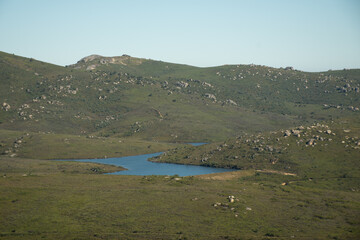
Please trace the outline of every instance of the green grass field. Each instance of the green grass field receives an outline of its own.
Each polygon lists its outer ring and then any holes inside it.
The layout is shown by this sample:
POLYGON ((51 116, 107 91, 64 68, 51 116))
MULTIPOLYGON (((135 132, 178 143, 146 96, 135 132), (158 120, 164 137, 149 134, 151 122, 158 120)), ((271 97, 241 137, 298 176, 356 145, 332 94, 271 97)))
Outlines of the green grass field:
POLYGON ((295 177, 268 173, 259 173, 253 176, 233 178, 228 180, 208 180, 196 177, 187 177, 181 178, 161 176, 121 176, 90 174, 82 163, 78 173, 63 171, 74 166, 59 167, 59 163, 45 160, 17 160, 15 166, 11 160, 11 168, 6 169, 2 158, 1 163, 1 175, 7 174, 0 179, 0 217, 2 221, 0 228, 0 238, 5 239, 271 239, 276 238, 293 239, 357 239, 359 235, 359 186, 349 189, 341 186, 353 184, 352 180, 346 178, 314 181, 300 180, 295 177), (34 170, 30 175, 24 176, 31 165, 37 170, 39 165, 46 165, 50 171, 34 170), (228 199, 229 195, 234 196, 235 200, 232 204, 228 199), (292 183, 282 186, 283 181, 292 183))

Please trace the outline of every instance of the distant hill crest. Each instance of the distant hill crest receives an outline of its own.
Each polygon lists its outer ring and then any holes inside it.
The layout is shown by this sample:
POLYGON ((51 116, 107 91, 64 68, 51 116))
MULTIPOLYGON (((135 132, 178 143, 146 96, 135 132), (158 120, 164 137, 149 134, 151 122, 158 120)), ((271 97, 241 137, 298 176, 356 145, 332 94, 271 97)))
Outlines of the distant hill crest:
POLYGON ((87 56, 79 60, 76 64, 70 65, 69 66, 74 68, 76 69, 80 69, 93 70, 102 65, 111 63, 109 64, 132 65, 138 65, 142 63, 143 63, 144 59, 131 57, 130 55, 124 54, 121 56, 108 57, 95 54, 89 56, 87 56))
POLYGON ((87 63, 88 62, 92 61, 98 58, 102 58, 104 56, 94 54, 92 55, 90 55, 83 58, 78 61, 78 63, 83 62, 87 63))

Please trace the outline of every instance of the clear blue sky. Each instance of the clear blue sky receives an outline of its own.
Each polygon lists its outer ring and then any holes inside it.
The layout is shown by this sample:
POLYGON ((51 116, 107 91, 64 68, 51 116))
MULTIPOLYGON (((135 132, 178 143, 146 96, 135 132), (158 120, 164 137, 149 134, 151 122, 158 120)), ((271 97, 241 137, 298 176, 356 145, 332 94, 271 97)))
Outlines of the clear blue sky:
POLYGON ((213 66, 227 64, 257 64, 278 67, 292 66, 298 69, 308 71, 321 71, 331 69, 360 68, 360 1, 356 0, 225 0, 158 0, 120 0, 116 1, 104 0, 93 1, 89 0, 0 0, 0 50, 60 65, 67 65, 77 62, 80 58, 92 54, 98 54, 106 56, 115 56, 126 54, 136 57, 140 57, 199 66, 213 66))

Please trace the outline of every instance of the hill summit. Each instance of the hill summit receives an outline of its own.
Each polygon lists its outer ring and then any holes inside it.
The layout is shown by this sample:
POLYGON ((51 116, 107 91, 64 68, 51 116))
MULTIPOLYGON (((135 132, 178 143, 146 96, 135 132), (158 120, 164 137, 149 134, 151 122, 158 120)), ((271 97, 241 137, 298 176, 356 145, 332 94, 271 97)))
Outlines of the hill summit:
POLYGON ((279 69, 255 65, 230 65, 207 68, 202 68, 122 55, 117 57, 106 57, 98 55, 91 55, 70 66, 62 67, 5 53, 0 53, 1 86, 0 90, 2 109, 0 119, 2 129, 36 131, 121 137, 133 137, 150 140, 177 142, 205 141, 209 142, 227 139, 247 132, 251 133, 272 130, 327 120, 358 116, 360 104, 360 70, 331 71, 322 73, 309 73, 288 69, 279 69))
POLYGON ((76 69, 84 69, 88 71, 93 70, 103 65, 113 64, 118 65, 126 65, 124 66, 131 65, 138 65, 142 63, 145 59, 135 58, 125 54, 121 56, 111 57, 106 57, 99 55, 94 54, 89 56, 88 56, 81 59, 75 64, 69 66, 67 67, 72 67, 76 69))

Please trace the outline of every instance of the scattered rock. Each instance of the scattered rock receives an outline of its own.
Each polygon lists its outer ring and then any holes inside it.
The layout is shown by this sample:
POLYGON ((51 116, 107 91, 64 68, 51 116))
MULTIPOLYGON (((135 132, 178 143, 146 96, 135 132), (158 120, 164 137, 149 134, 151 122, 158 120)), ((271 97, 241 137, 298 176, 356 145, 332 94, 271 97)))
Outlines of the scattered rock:
POLYGON ((87 71, 92 70, 93 70, 98 66, 96 65, 89 65, 86 69, 87 71))
POLYGON ((272 146, 267 146, 266 149, 268 151, 273 152, 274 150, 272 146))
POLYGON ((233 196, 228 196, 228 199, 230 203, 233 203, 235 201, 235 197, 233 196))
POLYGON ((11 107, 8 103, 4 102, 2 105, 3 110, 8 111, 12 108, 11 107))
POLYGON ((295 129, 291 130, 291 131, 294 136, 300 137, 301 130, 300 132, 300 130, 296 130, 295 129))
POLYGON ((230 99, 226 100, 226 103, 229 104, 237 106, 237 103, 234 101, 230 99))
POLYGON ((284 136, 287 137, 291 135, 291 132, 288 130, 287 129, 284 133, 284 136))
POLYGON ((91 171, 96 173, 101 172, 101 169, 97 167, 92 168, 90 169, 91 171))
POLYGON ((214 94, 206 93, 205 92, 205 97, 206 97, 216 102, 216 96, 214 94))
POLYGON ((185 88, 189 86, 189 84, 183 81, 179 81, 181 82, 177 82, 176 85, 180 87, 185 88))
POLYGON ((311 139, 307 141, 306 144, 310 146, 312 146, 316 145, 315 139, 311 139))
POLYGON ((92 61, 98 58, 100 58, 103 56, 93 54, 93 55, 88 56, 83 58, 78 61, 78 63, 82 63, 80 62, 86 63, 90 61, 92 61))
POLYGON ((212 88, 213 87, 210 83, 204 82, 203 81, 202 86, 207 87, 211 87, 212 88))

